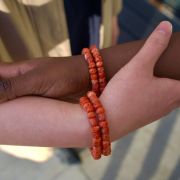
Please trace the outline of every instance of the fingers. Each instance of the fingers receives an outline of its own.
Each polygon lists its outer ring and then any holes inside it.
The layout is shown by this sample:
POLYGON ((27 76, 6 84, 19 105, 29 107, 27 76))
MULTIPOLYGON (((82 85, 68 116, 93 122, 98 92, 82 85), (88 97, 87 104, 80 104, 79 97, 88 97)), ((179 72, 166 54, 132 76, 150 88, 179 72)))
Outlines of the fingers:
POLYGON ((153 72, 154 66, 157 61, 161 55, 167 47, 170 40, 170 38, 172 34, 172 25, 167 21, 162 21, 158 26, 153 32, 147 40, 144 45, 141 49, 133 59, 132 62, 133 66, 136 66, 136 72, 138 68, 140 68, 139 70, 153 74, 153 72))
POLYGON ((38 95, 38 93, 42 93, 41 90, 43 82, 43 81, 39 78, 43 76, 37 76, 39 75, 33 72, 35 71, 31 71, 23 75, 13 77, 0 80, 0 103, 5 101, 14 99, 18 97, 20 97, 24 95, 38 95))
POLYGON ((25 95, 36 95, 40 93, 40 89, 43 83, 42 79, 39 79, 45 76, 39 73, 36 69, 37 66, 41 66, 41 64, 45 62, 44 61, 40 59, 41 60, 31 60, 22 62, 14 63, 6 64, 8 63, 0 63, 0 102, 3 102, 9 100, 25 95))

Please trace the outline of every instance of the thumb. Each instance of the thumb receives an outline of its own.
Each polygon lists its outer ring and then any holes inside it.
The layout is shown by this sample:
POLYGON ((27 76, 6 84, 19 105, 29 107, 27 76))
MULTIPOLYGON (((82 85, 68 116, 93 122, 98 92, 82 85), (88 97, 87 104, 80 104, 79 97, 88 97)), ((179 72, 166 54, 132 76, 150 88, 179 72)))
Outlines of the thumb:
POLYGON ((136 72, 137 70, 137 69, 141 71, 153 74, 153 71, 155 64, 162 54, 167 47, 170 40, 170 38, 172 34, 172 27, 171 23, 167 21, 162 21, 164 22, 161 22, 146 41, 144 45, 134 58, 133 57, 132 63, 135 67, 136 65, 136 72))

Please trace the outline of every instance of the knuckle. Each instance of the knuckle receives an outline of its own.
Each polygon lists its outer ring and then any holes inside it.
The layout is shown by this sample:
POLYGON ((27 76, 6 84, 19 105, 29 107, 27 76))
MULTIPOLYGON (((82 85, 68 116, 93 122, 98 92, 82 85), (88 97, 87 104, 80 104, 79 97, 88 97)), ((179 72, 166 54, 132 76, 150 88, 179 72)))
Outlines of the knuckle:
POLYGON ((10 90, 12 86, 11 85, 11 81, 9 80, 1 80, 0 83, 0 90, 3 91, 9 91, 10 90))
POLYGON ((11 99, 12 99, 11 95, 12 96, 11 94, 12 90, 12 84, 11 80, 7 79, 4 80, 0 80, 0 91, 2 95, 3 93, 4 97, 2 98, 11 99))

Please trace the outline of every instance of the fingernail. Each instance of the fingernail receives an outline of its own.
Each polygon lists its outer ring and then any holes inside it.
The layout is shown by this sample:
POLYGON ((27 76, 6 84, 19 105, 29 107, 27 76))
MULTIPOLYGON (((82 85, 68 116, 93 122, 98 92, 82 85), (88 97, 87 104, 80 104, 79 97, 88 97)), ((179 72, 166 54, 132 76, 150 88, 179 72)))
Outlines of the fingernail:
POLYGON ((173 26, 172 25, 169 21, 164 21, 160 23, 156 29, 157 31, 163 34, 168 34, 172 33, 173 26))

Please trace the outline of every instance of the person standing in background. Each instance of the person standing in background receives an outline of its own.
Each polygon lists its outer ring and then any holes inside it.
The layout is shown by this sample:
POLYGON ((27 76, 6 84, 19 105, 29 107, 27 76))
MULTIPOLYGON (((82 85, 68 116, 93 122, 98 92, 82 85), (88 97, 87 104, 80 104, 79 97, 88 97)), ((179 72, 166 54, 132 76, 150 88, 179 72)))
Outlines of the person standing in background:
POLYGON ((122 5, 120 0, 89 0, 85 1, 79 0, 75 1, 71 0, 17 0, 10 1, 4 0, 0 2, 0 24, 1 28, 0 33, 0 59, 7 62, 18 61, 47 56, 66 56, 80 54, 81 49, 90 45, 95 44, 102 48, 108 47, 116 44, 119 33, 118 19, 118 15, 121 11, 122 5))

